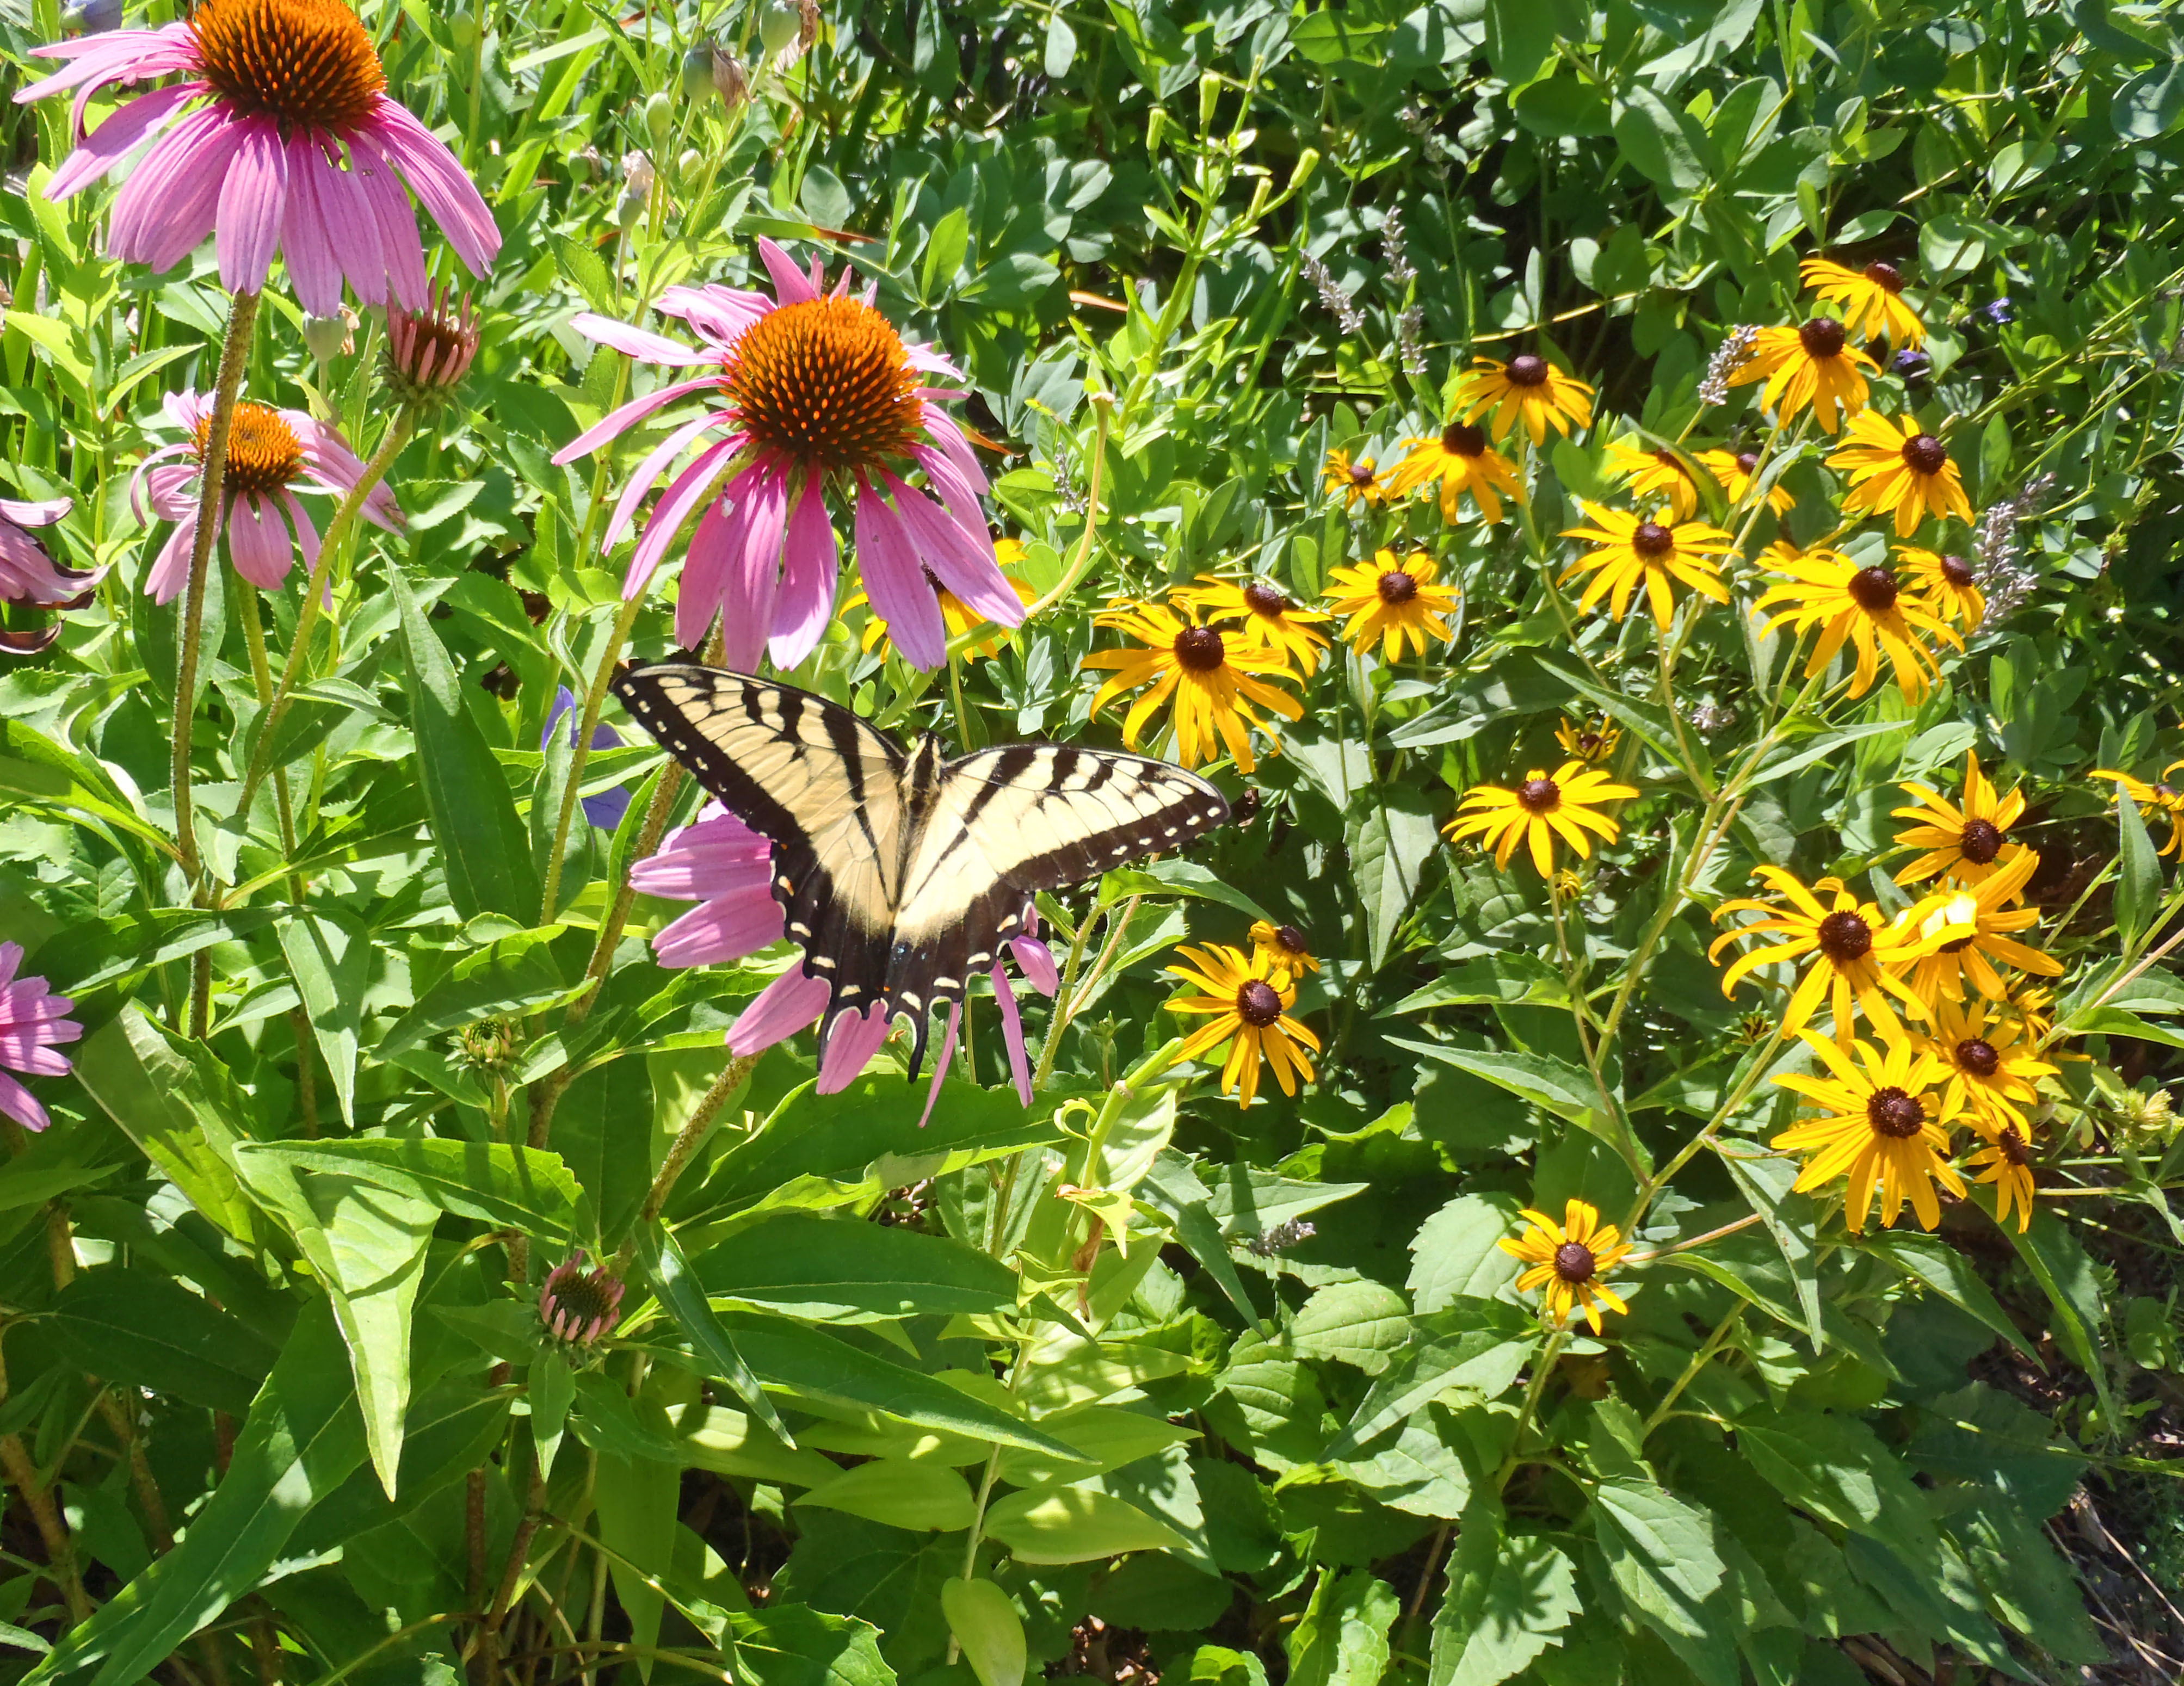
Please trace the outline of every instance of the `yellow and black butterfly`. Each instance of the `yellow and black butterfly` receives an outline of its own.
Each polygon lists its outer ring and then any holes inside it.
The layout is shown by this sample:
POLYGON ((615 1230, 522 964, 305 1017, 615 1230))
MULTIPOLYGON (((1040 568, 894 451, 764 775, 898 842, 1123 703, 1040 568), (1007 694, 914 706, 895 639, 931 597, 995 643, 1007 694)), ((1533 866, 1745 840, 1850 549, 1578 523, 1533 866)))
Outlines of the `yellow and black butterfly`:
POLYGON ((1228 805, 1217 787, 1190 772, 1149 757, 1044 744, 1012 744, 944 760, 939 739, 928 735, 910 754, 848 708, 800 689, 697 665, 667 663, 625 670, 612 687, 637 721, 734 814, 771 843, 774 893, 785 910, 787 935, 805 951, 804 971, 831 985, 821 1043, 841 1015, 881 1004, 914 1023, 913 1077, 922 1062, 933 1007, 961 1000, 967 980, 1026 925, 1034 893, 1072 884, 1135 857, 1180 847, 1226 821, 1228 805))

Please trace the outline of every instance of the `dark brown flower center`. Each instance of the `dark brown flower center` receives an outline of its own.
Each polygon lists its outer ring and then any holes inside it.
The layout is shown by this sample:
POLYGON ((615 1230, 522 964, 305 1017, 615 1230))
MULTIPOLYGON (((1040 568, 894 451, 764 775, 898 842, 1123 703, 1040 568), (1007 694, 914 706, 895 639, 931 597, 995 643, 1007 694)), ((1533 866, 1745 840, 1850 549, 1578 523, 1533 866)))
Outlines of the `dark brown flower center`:
POLYGON ((1376 589, 1382 602, 1392 607, 1410 603, 1418 596, 1418 581, 1412 575, 1401 569, 1393 569, 1381 574, 1378 578, 1376 589))
POLYGON ((1922 1103, 1901 1088, 1891 1086, 1875 1090, 1867 1102, 1867 1116, 1871 1127, 1880 1135, 1896 1140, 1907 1139, 1919 1133, 1925 1121, 1925 1110, 1922 1103))
POLYGON ((1247 1025, 1262 1028, 1273 1024, 1282 1015, 1282 1003, 1279 993, 1268 982, 1253 978, 1245 982, 1238 989, 1235 999, 1237 1015, 1247 1025))
POLYGON ((1479 426, 1464 423, 1455 423, 1446 428, 1441 437, 1441 444, 1446 452, 1467 458, 1479 458, 1487 448, 1486 435, 1479 426))
POLYGON ((1360 487, 1369 487, 1374 479, 1376 466, 1375 459, 1369 457, 1360 457, 1349 468, 1349 476, 1353 483, 1360 487))
POLYGON ((1965 1071, 1981 1077, 1992 1077, 2002 1064, 1997 1049, 1984 1038, 1972 1038, 1959 1042, 1955 1049, 1955 1062, 1965 1071))
MULTIPOLYGON (((304 466, 303 448, 292 428, 276 409, 254 401, 242 400, 234 406, 226 446, 226 489, 230 495, 248 494, 264 496, 284 487, 301 473, 304 466)), ((201 459, 209 438, 209 409, 193 429, 193 444, 201 459)))
POLYGON ((1892 573, 1886 567, 1875 566, 1860 570, 1851 577, 1847 587, 1849 594, 1860 608, 1872 615, 1881 615, 1893 609, 1897 600, 1899 587, 1892 573))
POLYGON ((1932 435, 1921 433, 1906 441, 1901 448, 1901 459, 1914 471, 1923 476, 1938 475, 1948 461, 1946 446, 1932 435))
POLYGON ((1544 814, 1554 811, 1559 806, 1561 797, 1558 783, 1552 778, 1542 776, 1528 779, 1518 787, 1516 794, 1521 805, 1530 813, 1544 814))
POLYGON ((1674 547, 1674 535, 1669 527, 1649 520, 1640 523, 1633 532, 1631 544, 1639 556, 1650 559, 1658 559, 1671 553, 1674 547))
POLYGON ((1507 381, 1512 385, 1522 387, 1536 387, 1546 382, 1551 370, 1546 359, 1534 354, 1525 353, 1513 359, 1504 371, 1507 381))
POLYGON ((1754 473, 1759 463, 1759 456, 1757 452, 1747 451, 1736 453, 1736 459, 1738 469, 1747 476, 1754 473))
POLYGON ((1997 1138, 1997 1145, 2007 1162, 2014 1167, 2023 1168, 2029 1161, 2029 1144, 2017 1125, 2005 1125, 1997 1138))
POLYGON ((1836 965, 1847 965, 1864 958, 1871 951, 1873 942, 1870 925, 1860 914, 1847 909, 1826 915, 1819 922, 1816 930, 1817 943, 1823 954, 1836 965))
POLYGON ((1294 956, 1308 957, 1310 951, 1306 939, 1299 927, 1285 924, 1274 927, 1273 933, 1277 944, 1286 953, 1294 956))
POLYGON ((1939 947, 1937 952, 1952 955, 1958 954, 1972 947, 1977 940, 1978 934, 1975 930, 1973 934, 1943 943, 1939 947))
POLYGON ((1596 1274, 1596 1262, 1593 1251, 1577 1241, 1566 1241, 1557 1248, 1553 1256, 1553 1266, 1556 1275, 1563 1282, 1574 1285, 1590 1282, 1596 1274))
POLYGON ((1960 589, 1970 587, 1975 583, 1975 575, 1962 558, 1954 554, 1943 554, 1940 559, 1940 571, 1946 581, 1951 585, 1960 589))
POLYGON ((1904 283, 1903 276, 1897 267, 1884 261, 1876 260, 1866 265, 1863 272, 1864 278, 1892 294, 1901 293, 1904 283))
POLYGON ((1975 865, 1986 865, 1995 860, 2004 841, 2003 833, 1993 822, 1983 818, 1974 818, 1966 821, 1960 834, 1959 850, 1964 858, 1975 865))
POLYGON ((290 134, 348 131, 372 117, 387 81, 370 34, 344 0, 204 0, 187 20, 199 54, 201 75, 221 99, 247 116, 273 118, 290 134))
POLYGON ((1280 590, 1262 580, 1252 580, 1242 587, 1241 595, 1246 606, 1255 613, 1263 617, 1273 619, 1280 617, 1290 606, 1287 598, 1280 590))
POLYGON ((1827 316, 1816 316, 1799 328, 1799 339, 1807 354, 1815 359, 1832 359, 1841 354, 1845 346, 1846 334, 1844 325, 1840 320, 1827 316))
POLYGON ((549 1316, 566 1315, 581 1328, 602 1321, 611 1322, 617 1311, 621 1297, 616 1280, 604 1269, 563 1269, 555 1271, 543 1290, 543 1303, 549 1316))
POLYGON ((1182 666, 1195 672, 1209 672, 1222 667, 1225 659, 1225 646, 1221 633, 1211 627, 1193 626, 1185 628, 1176 636, 1173 647, 1175 656, 1182 666))
POLYGON ((1588 759, 1598 753, 1603 745, 1604 739, 1599 732, 1589 730, 1579 733, 1576 741, 1580 754, 1588 759))
POLYGON ((1654 451, 1652 454, 1658 464, 1680 476, 1684 473, 1682 465, 1673 452, 1664 448, 1654 451))
POLYGON ((920 380, 899 335, 884 317, 857 298, 829 297, 789 304, 772 310, 746 329, 723 361, 721 385, 738 411, 738 419, 760 451, 787 456, 809 471, 869 470, 911 454, 923 431, 922 402, 915 393, 920 380))

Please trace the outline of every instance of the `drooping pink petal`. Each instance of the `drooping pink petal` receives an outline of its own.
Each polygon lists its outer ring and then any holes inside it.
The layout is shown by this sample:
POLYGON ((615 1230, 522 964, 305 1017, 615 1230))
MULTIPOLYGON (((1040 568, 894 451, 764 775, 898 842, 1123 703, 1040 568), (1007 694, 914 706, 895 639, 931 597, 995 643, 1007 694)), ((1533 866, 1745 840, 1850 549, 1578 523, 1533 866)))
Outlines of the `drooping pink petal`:
POLYGON ((231 559, 243 578, 263 589, 277 588, 292 565, 293 549, 290 535, 275 505, 254 493, 235 497, 230 505, 226 528, 231 559))
POLYGON ((50 1122, 50 1117, 43 1106, 24 1085, 3 1071, 0 1071, 0 1112, 12 1118, 25 1128, 35 1132, 45 1131, 50 1122))
POLYGON ((928 433, 974 492, 982 493, 989 489, 988 480, 959 425, 944 413, 927 404, 922 409, 922 417, 928 433))
POLYGON ((679 583, 677 606, 677 640, 688 648, 697 648, 725 596, 728 576, 741 561, 746 521, 744 509, 734 500, 733 485, 708 506, 691 538, 679 583))
POLYGON ((762 261, 774 283, 777 299, 783 304, 811 301, 820 298, 820 291, 778 244, 762 236, 756 242, 762 261))
MULTIPOLYGON (((648 453, 632 472, 605 528, 601 551, 610 552, 628 530, 643 500, 675 459, 715 422, 709 414, 681 426, 648 453)), ((649 573, 649 568, 641 575, 632 570, 630 582, 625 588, 626 596, 633 596, 649 573)))
POLYGON ((984 528, 979 529, 984 545, 975 544, 950 515, 922 493, 890 475, 883 476, 895 508, 924 562, 953 594, 984 619, 998 626, 1013 627, 1022 622, 1026 607, 1000 571, 984 528))
POLYGON ((733 342, 745 329, 776 308, 773 301, 762 293, 712 285, 697 287, 678 285, 665 289, 655 307, 660 314, 682 318, 708 342, 716 355, 733 342))
POLYGON ((317 149, 314 141, 300 136, 291 139, 287 148, 287 192, 280 244, 292 287, 302 308, 309 314, 324 317, 337 316, 341 308, 343 274, 334 253, 327 218, 320 203, 313 155, 317 149))
POLYGON ((1044 940, 1032 936, 1022 936, 1012 939, 1008 945, 1026 982, 1046 997, 1052 998, 1058 989, 1060 979, 1058 967, 1050 948, 1044 940))
POLYGON ((1030 1068, 1024 1042, 1021 1015, 1004 967, 996 960, 990 971, 1001 1023, 1003 1039, 1013 1080, 1022 1104, 1028 1108, 1032 1099, 1030 1068))
POLYGON ((715 361, 713 355, 597 313, 583 312, 571 319, 569 326, 588 338, 646 363, 676 366, 694 366, 715 361))
POLYGON ((287 193, 287 154, 273 119, 244 119, 237 150, 221 187, 216 226, 216 248, 222 285, 231 292, 261 292, 277 248, 287 193))
POLYGON ((658 964, 672 968, 729 963, 744 958, 783 939, 785 923, 783 910, 762 885, 755 894, 708 900, 661 929, 652 939, 658 964))
POLYGON ((374 300, 389 290, 389 264, 381 241, 378 220, 362 180, 314 139, 301 147, 291 147, 292 182, 301 168, 308 172, 332 258, 359 300, 374 300))
POLYGON ((393 164, 382 148, 382 132, 376 128, 359 128, 347 134, 352 175, 370 209, 385 268, 387 285, 396 303, 409 309, 421 309, 426 301, 429 287, 415 214, 393 164))
POLYGON ((738 1017, 727 1033, 727 1046, 739 1058, 752 1055, 800 1032, 817 1019, 827 1005, 830 992, 825 979, 806 976, 800 966, 783 974, 758 995, 738 1017))
POLYGON ((788 520, 785 537, 785 557, 779 592, 773 613, 768 652, 776 668, 785 671, 796 666, 816 648, 833 615, 839 570, 837 546, 820 485, 816 480, 807 481, 788 520))
POLYGON ((489 208, 452 151, 399 103, 382 95, 366 126, 472 274, 483 276, 500 248, 502 237, 489 208))
POLYGON ((940 1050, 934 1065, 926 1104, 917 1127, 922 1130, 928 1122, 939 1093, 944 1078, 957 1044, 961 1010, 961 1000, 951 1001, 940 1050))
POLYGON ((58 203, 106 175, 135 148, 165 129, 181 113, 195 92, 187 85, 158 90, 142 96, 113 113, 63 163, 47 184, 43 192, 48 200, 58 203))
POLYGON ((20 501, 0 498, 0 519, 20 527, 41 527, 54 524, 66 516, 74 506, 74 498, 64 496, 47 500, 20 501))
POLYGON ((710 376, 670 384, 616 409, 555 453, 550 460, 561 466, 595 450, 656 411, 689 394, 713 388, 716 383, 710 376))
POLYGON ((744 478, 748 483, 743 553, 739 563, 731 560, 727 593, 722 604, 728 659, 738 671, 755 671, 773 621, 781 572, 781 554, 786 517, 786 471, 779 464, 769 461, 744 478))
POLYGON ((822 1031, 821 1060, 816 1089, 819 1093, 838 1093, 857 1079, 887 1037, 891 1025, 884 1003, 876 1003, 863 1013, 840 1011, 822 1031))
POLYGON ((171 601, 187 583, 196 528, 194 511, 180 520, 146 576, 145 591, 161 606, 171 601))
POLYGON ((315 565, 318 559, 320 541, 319 532, 301 503, 289 489, 282 487, 279 495, 292 530, 296 546, 307 566, 315 565))
POLYGON ((927 583, 915 549, 898 516, 871 485, 859 480, 854 525, 859 567, 867 596, 874 609, 888 622, 892 643, 913 664, 925 669, 939 668, 945 660, 946 630, 936 594, 927 583))
POLYGON ((118 191, 109 216, 106 245, 110 254, 122 262, 141 262, 161 272, 195 250, 214 230, 225 173, 242 137, 240 128, 218 107, 194 110, 159 137, 118 191))
POLYGON ((690 516, 712 492, 714 481, 731 459, 731 447, 717 443, 701 452, 671 484, 651 515, 633 553, 629 577, 648 580, 690 516))

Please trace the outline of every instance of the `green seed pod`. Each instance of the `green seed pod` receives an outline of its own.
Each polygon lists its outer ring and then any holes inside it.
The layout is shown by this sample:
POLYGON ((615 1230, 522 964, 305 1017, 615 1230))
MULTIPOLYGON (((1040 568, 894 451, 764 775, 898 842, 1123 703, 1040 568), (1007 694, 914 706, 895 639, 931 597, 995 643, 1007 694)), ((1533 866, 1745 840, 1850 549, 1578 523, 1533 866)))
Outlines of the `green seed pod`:
POLYGON ((701 41, 683 54, 681 68, 682 86, 686 97, 700 100, 714 91, 712 69, 715 49, 710 42, 701 41))
POLYGON ((800 33, 800 16, 795 5, 780 3, 780 0, 769 0, 760 12, 759 31, 761 42, 767 54, 780 53, 797 41, 800 33))
POLYGON ((646 102, 643 114, 645 128, 655 146, 665 145, 672 131, 674 120, 673 104, 665 90, 654 93, 646 102))

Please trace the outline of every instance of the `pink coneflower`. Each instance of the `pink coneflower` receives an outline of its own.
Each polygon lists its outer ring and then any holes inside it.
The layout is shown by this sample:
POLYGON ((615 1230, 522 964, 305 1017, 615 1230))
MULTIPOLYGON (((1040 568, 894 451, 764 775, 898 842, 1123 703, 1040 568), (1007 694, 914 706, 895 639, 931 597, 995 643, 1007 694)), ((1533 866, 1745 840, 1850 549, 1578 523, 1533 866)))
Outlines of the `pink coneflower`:
POLYGON ((591 338, 649 364, 707 370, 620 407, 555 455, 558 465, 593 452, 677 400, 705 392, 714 399, 704 414, 672 431, 634 470, 605 531, 610 549, 628 529, 642 500, 688 448, 710 437, 669 486, 639 537, 624 591, 635 597, 724 471, 732 476, 704 514, 690 541, 677 603, 677 640, 695 649, 723 609, 727 665, 749 672, 766 650, 777 668, 793 667, 816 646, 833 611, 838 563, 824 490, 853 508, 857 554, 866 593, 904 656, 922 668, 941 665, 947 637, 933 580, 991 623, 1015 627, 1025 608, 1000 572, 978 498, 988 484, 961 430, 938 405, 962 393, 921 383, 921 375, 961 376, 944 357, 904 340, 873 305, 876 285, 861 299, 848 297, 849 270, 828 293, 819 259, 805 273, 771 240, 758 246, 777 298, 716 286, 666 288, 657 309, 688 323, 702 343, 695 348, 594 314, 578 314, 571 325, 591 338), (922 469, 930 493, 911 488, 900 475, 922 469))
MULTIPOLYGON (((263 589, 280 587, 299 547, 308 565, 317 560, 320 535, 295 495, 299 490, 346 495, 361 479, 365 467, 333 427, 298 412, 242 399, 234 408, 226 447, 223 520, 231 559, 238 574, 263 589)), ((198 484, 213 408, 209 397, 186 390, 165 398, 166 415, 188 436, 183 442, 154 452, 139 465, 131 492, 140 520, 153 514, 178 524, 147 576, 145 589, 161 604, 171 600, 187 581, 198 504, 198 484)), ((361 506, 364 517, 387 531, 397 531, 403 517, 389 487, 376 485, 361 506)))
MULTIPOLYGON (((734 962, 783 939, 786 915, 775 897, 770 843, 716 802, 653 856, 632 868, 631 887, 644 893, 700 903, 663 929, 653 939, 658 963, 672 968, 734 962)), ((829 1000, 829 985, 800 965, 780 976, 744 1009, 727 1033, 728 1047, 738 1056, 751 1056, 817 1021, 829 1000)), ((863 1014, 845 1009, 822 1031, 818 1091, 836 1093, 857 1078, 886 1037, 889 1021, 878 1006, 863 1014)), ((1030 1071, 1011 983, 998 958, 990 971, 1012 1073, 1024 1104, 1029 1105, 1030 1071)), ((1036 935, 1036 914, 1027 909, 1025 932, 1006 943, 1027 982, 1050 997, 1058 987, 1058 971, 1050 949, 1036 935)), ((953 1006, 935 1072, 934 1093, 954 1048, 961 1012, 953 1006)))
POLYGON ((46 185, 46 197, 58 203, 107 175, 147 141, 156 141, 118 192, 107 236, 111 256, 165 271, 215 233, 221 283, 231 293, 262 291, 276 253, 284 257, 298 301, 314 316, 337 314, 345 275, 361 302, 422 305, 427 288, 423 253, 405 182, 474 274, 483 275, 501 243, 492 214, 453 153, 385 91, 386 79, 370 35, 343 0, 204 0, 187 19, 155 29, 120 30, 37 47, 34 56, 71 60, 64 70, 18 92, 19 102, 75 90, 74 124, 80 143, 46 185), (185 79, 125 103, 86 137, 82 125, 90 98, 108 83, 141 81, 172 74, 185 79))
POLYGON ((540 1289, 539 1316, 548 1333, 560 1341, 585 1346, 593 1344, 615 1327, 625 1285, 601 1266, 588 1268, 588 1255, 580 1249, 551 1271, 540 1289))
MULTIPOLYGON (((64 1016, 73 1007, 70 999, 49 993, 43 977, 17 978, 15 975, 25 954, 20 943, 0 942, 0 1068, 40 1076, 64 1076, 72 1069, 69 1060, 52 1049, 53 1044, 77 1040, 82 1034, 81 1025, 64 1016)), ((32 1131, 44 1131, 50 1121, 46 1110, 22 1083, 0 1069, 0 1111, 32 1131)))
POLYGON ((50 607, 68 604, 96 585, 105 570, 82 571, 57 562, 28 529, 49 526, 64 517, 72 508, 72 498, 64 497, 51 500, 31 502, 0 498, 0 601, 50 607))

